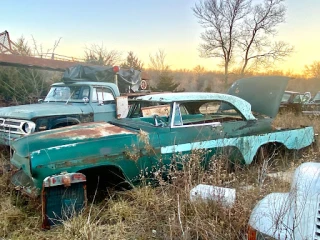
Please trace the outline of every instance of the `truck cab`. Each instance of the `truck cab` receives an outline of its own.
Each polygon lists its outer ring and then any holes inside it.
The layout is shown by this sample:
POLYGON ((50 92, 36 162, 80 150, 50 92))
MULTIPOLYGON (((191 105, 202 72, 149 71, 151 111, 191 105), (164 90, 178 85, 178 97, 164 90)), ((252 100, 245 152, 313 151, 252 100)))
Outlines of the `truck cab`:
POLYGON ((62 82, 53 84, 50 89, 45 99, 40 99, 38 104, 32 104, 15 106, 0 108, 0 144, 5 145, 10 145, 12 141, 23 136, 26 136, 34 132, 42 131, 83 123, 97 121, 110 121, 116 117, 116 106, 115 99, 120 96, 119 88, 114 83, 104 82, 80 81, 62 82))

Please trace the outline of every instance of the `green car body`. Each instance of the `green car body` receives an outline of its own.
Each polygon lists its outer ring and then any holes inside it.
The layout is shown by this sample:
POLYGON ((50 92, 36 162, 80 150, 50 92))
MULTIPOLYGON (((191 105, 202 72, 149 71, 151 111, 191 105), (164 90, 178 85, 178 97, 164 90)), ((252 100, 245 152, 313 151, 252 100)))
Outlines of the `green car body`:
POLYGON ((239 161, 249 165, 253 160, 255 155, 260 147, 269 143, 279 143, 290 149, 300 149, 310 145, 314 139, 313 127, 307 127, 295 129, 276 130, 271 127, 273 119, 277 113, 283 92, 289 78, 281 77, 254 77, 240 80, 234 83, 227 94, 211 93, 169 93, 150 95, 138 98, 131 107, 127 118, 106 122, 88 123, 33 134, 17 140, 12 145, 14 152, 10 163, 18 170, 12 177, 12 183, 19 189, 32 196, 38 196, 41 190, 43 181, 46 177, 63 172, 78 172, 86 175, 89 186, 97 181, 97 175, 103 181, 108 181, 112 178, 115 183, 125 182, 138 185, 142 176, 150 177, 157 169, 169 166, 174 160, 179 162, 187 154, 195 150, 203 149, 207 150, 204 157, 204 162, 227 148, 240 153, 239 161))

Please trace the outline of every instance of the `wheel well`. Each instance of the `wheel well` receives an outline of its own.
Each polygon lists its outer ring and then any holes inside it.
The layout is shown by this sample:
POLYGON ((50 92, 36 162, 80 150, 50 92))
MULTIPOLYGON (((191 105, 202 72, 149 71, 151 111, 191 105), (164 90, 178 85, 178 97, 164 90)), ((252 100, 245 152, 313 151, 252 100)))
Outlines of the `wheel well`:
POLYGON ((272 160, 272 162, 276 159, 278 155, 281 155, 281 159, 282 159, 287 155, 288 151, 287 147, 282 143, 278 142, 270 142, 265 144, 264 144, 259 147, 254 157, 253 162, 254 164, 258 164, 261 163, 266 160, 272 160))
POLYGON ((102 166, 100 167, 96 167, 92 168, 84 169, 79 172, 85 175, 87 179, 87 191, 89 200, 94 198, 92 196, 98 193, 104 197, 108 194, 110 190, 120 190, 129 189, 132 187, 126 179, 121 169, 115 166, 102 166))

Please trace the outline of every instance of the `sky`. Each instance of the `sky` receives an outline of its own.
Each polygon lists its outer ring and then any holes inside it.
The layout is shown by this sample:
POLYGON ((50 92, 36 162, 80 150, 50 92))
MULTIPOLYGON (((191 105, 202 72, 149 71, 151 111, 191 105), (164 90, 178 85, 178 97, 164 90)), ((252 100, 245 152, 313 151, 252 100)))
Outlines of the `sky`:
MULTIPOLYGON (((219 59, 205 59, 199 57, 198 47, 201 42, 200 35, 203 30, 197 19, 193 14, 192 7, 200 0, 78 0, 1 0, 0 32, 7 30, 10 34, 11 39, 15 40, 22 36, 32 45, 32 37, 46 50, 53 47, 55 41, 61 38, 59 45, 55 52, 62 55, 84 58, 84 50, 94 44, 103 45, 106 49, 120 51, 124 59, 129 51, 133 51, 144 63, 147 68, 149 61, 149 54, 153 55, 161 48, 166 54, 166 62, 173 69, 192 69, 199 64, 209 70, 219 70, 219 59)), ((274 70, 281 70, 299 73, 303 70, 305 65, 309 65, 314 61, 320 61, 320 13, 320 0, 286 0, 285 4, 287 8, 286 22, 278 26, 278 35, 273 39, 285 41, 294 46, 295 52, 285 61, 274 66, 274 70)), ((253 0, 254 4, 262 0, 253 0)))

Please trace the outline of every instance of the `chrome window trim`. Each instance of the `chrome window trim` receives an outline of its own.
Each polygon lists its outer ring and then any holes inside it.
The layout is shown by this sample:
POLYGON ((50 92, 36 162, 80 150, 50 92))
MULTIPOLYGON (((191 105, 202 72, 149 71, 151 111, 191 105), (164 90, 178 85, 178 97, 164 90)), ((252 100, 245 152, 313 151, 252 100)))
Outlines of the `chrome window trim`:
POLYGON ((207 126, 218 127, 223 125, 219 122, 213 122, 209 123, 197 124, 183 125, 182 116, 180 111, 180 114, 182 125, 174 125, 174 121, 176 109, 177 105, 179 108, 179 103, 175 102, 174 101, 173 106, 171 120, 170 127, 173 128, 181 128, 196 127, 207 126))

